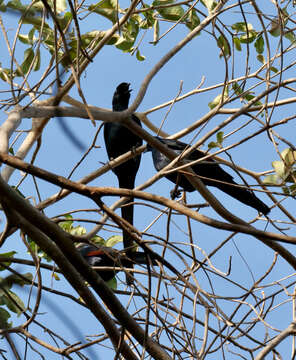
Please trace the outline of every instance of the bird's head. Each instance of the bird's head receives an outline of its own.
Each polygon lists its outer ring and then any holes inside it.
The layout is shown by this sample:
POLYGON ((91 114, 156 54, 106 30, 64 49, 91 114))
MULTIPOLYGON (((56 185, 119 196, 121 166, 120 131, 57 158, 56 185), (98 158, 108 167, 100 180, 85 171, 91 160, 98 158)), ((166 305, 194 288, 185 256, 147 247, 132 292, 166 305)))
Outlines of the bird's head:
POLYGON ((122 82, 124 83, 119 84, 116 89, 116 91, 118 94, 122 94, 123 95, 128 93, 128 94, 133 90, 128 87, 130 87, 130 83, 122 82))
POLYGON ((94 245, 84 244, 80 244, 77 248, 83 258, 89 263, 90 263, 89 260, 91 258, 99 258, 99 259, 104 256, 104 252, 95 246, 94 245))
POLYGON ((113 108, 113 111, 122 111, 127 109, 128 107, 130 96, 132 89, 130 89, 130 83, 123 82, 117 86, 116 90, 113 96, 112 104, 113 108))

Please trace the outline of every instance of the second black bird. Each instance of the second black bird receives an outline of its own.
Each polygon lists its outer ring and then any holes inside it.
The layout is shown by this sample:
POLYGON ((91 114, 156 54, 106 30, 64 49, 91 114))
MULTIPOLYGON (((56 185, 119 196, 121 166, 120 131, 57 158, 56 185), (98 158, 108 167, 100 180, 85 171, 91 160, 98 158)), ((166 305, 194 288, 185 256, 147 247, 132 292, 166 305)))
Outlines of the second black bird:
MULTIPOLYGON (((126 127, 118 123, 106 123, 104 126, 104 138, 107 152, 109 159, 114 159, 137 147, 142 145, 142 139, 137 136, 126 127)), ((113 170, 118 179, 120 189, 121 188, 133 189, 135 184, 135 180, 139 167, 141 158, 140 154, 114 168, 113 170)), ((112 105, 113 111, 123 111, 127 109, 129 102, 131 89, 129 83, 122 83, 117 86, 116 90, 113 96, 112 105)), ((133 205, 130 205, 121 207, 122 218, 129 222, 131 224, 133 224, 133 205)), ((128 232, 123 231, 123 243, 125 248, 131 248, 134 242, 128 232)), ((132 120, 135 121, 140 127, 141 125, 140 121, 133 113, 132 120)), ((132 251, 128 251, 126 255, 130 255, 132 251)), ((130 202, 133 202, 133 198, 130 198, 130 202)))
MULTIPOLYGON (((253 192, 245 188, 237 186, 238 184, 234 181, 232 176, 225 171, 212 159, 208 159, 205 161, 192 165, 192 169, 204 184, 210 186, 214 186, 232 197, 266 215, 270 212, 270 208, 254 195, 253 192)), ((193 186, 184 175, 179 172, 173 172, 165 175, 165 177, 182 188, 186 191, 191 192, 195 190, 193 186)), ((166 156, 156 149, 148 145, 148 150, 152 151, 152 155, 155 168, 159 171, 169 164, 170 160, 166 156)), ((176 140, 166 139, 155 137, 170 149, 175 151, 179 156, 184 150, 189 148, 188 144, 176 140)), ((195 149, 186 159, 191 161, 200 159, 206 155, 203 152, 195 149)))
MULTIPOLYGON (((118 271, 113 268, 116 267, 122 267, 123 271, 127 266, 128 268, 127 264, 134 263, 140 265, 147 265, 148 259, 144 252, 132 252, 131 257, 132 262, 128 261, 126 256, 119 256, 120 252, 113 249, 109 249, 103 250, 93 245, 89 244, 84 244, 80 246, 79 245, 78 250, 82 256, 90 266, 98 268, 96 270, 101 277, 105 281, 109 281, 115 276, 118 271), (110 269, 106 269, 102 270, 101 267, 110 267, 110 269)), ((156 260, 151 260, 152 265, 157 265, 156 260)))

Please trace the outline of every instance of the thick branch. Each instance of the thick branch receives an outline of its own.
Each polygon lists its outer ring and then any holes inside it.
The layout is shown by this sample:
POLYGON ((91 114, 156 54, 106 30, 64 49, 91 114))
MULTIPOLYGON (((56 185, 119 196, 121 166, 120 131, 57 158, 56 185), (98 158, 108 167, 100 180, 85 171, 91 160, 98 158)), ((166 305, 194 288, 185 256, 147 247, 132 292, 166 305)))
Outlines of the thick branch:
MULTIPOLYGON (((64 274, 82 297, 81 289, 70 276, 75 268, 75 273, 79 272, 92 287, 101 298, 109 309, 118 320, 147 351, 150 355, 156 359, 171 359, 168 355, 157 343, 153 341, 129 314, 116 297, 112 291, 93 269, 88 265, 75 248, 73 244, 71 235, 65 232, 57 225, 44 216, 27 201, 21 197, 18 193, 11 188, 0 177, 0 199, 10 207, 17 210, 27 222, 29 227, 32 224, 38 224, 38 232, 42 231, 45 234, 52 240, 53 238, 60 256, 62 253, 67 259, 71 259, 71 263, 73 267, 70 271, 64 267, 64 262, 57 256, 57 252, 49 253, 63 271, 64 274)), ((30 228, 26 227, 25 231, 30 231, 30 228)), ((41 247, 45 252, 49 249, 41 247)), ((104 315, 100 314, 101 318, 104 315)))

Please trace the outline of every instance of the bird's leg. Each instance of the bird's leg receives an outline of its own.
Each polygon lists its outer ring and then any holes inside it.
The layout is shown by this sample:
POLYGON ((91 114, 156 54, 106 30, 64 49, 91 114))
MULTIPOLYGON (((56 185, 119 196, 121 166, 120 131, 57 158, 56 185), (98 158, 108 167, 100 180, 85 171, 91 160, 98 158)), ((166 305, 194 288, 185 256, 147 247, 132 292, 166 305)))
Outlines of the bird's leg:
POLYGON ((170 195, 172 200, 175 200, 176 198, 180 198, 182 191, 178 189, 179 185, 177 184, 179 184, 179 180, 180 174, 178 173, 177 177, 176 184, 173 190, 170 191, 170 195))
POLYGON ((140 146, 141 146, 140 142, 139 144, 137 144, 133 146, 132 147, 130 150, 135 157, 136 154, 136 149, 140 146))
POLYGON ((176 198, 180 198, 181 194, 182 194, 182 190, 180 190, 179 191, 178 186, 175 186, 173 190, 170 191, 170 195, 172 200, 175 200, 176 198))

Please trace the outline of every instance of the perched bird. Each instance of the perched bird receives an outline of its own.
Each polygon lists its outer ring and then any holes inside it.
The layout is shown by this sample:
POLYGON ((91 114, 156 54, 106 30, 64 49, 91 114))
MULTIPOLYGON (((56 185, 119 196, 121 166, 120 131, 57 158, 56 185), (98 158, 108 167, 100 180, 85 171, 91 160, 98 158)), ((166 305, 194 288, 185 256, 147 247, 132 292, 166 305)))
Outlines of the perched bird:
MULTIPOLYGON (((95 267, 110 267, 110 270, 103 270, 95 269, 104 281, 109 281, 115 276, 118 271, 111 268, 123 266, 124 268, 128 267, 127 264, 134 263, 140 265, 147 264, 147 258, 144 252, 132 252, 130 258, 132 262, 128 260, 126 256, 122 255, 117 251, 113 249, 108 248, 103 250, 96 247, 95 245, 84 244, 80 246, 79 245, 78 250, 82 256, 90 266, 95 267)), ((156 261, 152 260, 152 265, 157 265, 156 261)))
MULTIPOLYGON (((238 185, 233 179, 233 177, 225 171, 212 159, 207 159, 206 161, 192 165, 192 169, 204 184, 210 186, 214 186, 232 197, 266 215, 267 215, 271 209, 255 196, 253 192, 245 188, 232 185, 238 185)), ((182 188, 186 191, 191 192, 195 190, 195 189, 185 176, 178 172, 173 172, 165 175, 165 177, 182 188)), ((152 151, 152 155, 155 168, 159 171, 169 164, 171 160, 170 160, 158 150, 148 145, 147 147, 147 151, 152 151)), ((187 144, 176 140, 166 139, 155 137, 170 149, 175 151, 179 155, 190 146, 187 144)), ((206 155, 203 152, 195 149, 186 159, 190 161, 200 159, 206 155)))
MULTIPOLYGON (((123 154, 137 147, 142 145, 142 139, 137 136, 126 127, 118 123, 105 123, 104 128, 104 138, 107 152, 109 159, 114 159, 123 154)), ((120 188, 134 189, 136 175, 140 164, 141 156, 139 155, 129 160, 114 168, 113 171, 117 176, 120 188)), ((129 83, 122 83, 117 86, 116 90, 113 96, 112 105, 113 111, 123 111, 127 109, 129 102, 131 89, 129 83)), ((129 222, 131 224, 133 224, 133 205, 130 205, 121 207, 122 218, 129 222)), ((131 248, 134 242, 128 232, 123 231, 123 240, 124 248, 131 248)), ((133 113, 132 120, 135 121, 140 127, 141 125, 140 121, 133 113)), ((131 250, 126 252, 129 257, 131 254, 131 250)), ((133 203, 133 198, 130 198, 130 202, 133 203)))

